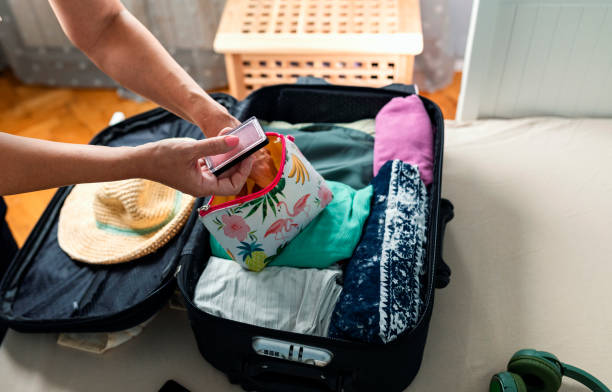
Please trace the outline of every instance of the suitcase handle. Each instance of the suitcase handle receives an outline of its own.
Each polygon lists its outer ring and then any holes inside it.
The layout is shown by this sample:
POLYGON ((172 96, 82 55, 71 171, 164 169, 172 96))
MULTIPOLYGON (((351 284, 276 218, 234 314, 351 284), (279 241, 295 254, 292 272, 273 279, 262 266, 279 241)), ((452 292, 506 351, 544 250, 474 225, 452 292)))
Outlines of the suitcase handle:
POLYGON ((342 377, 326 372, 321 368, 308 365, 297 365, 289 363, 285 363, 281 360, 268 361, 266 360, 258 360, 254 362, 245 362, 241 377, 247 381, 245 387, 274 392, 294 391, 299 392, 311 392, 318 391, 323 392, 336 391, 340 391, 342 377))
POLYGON ((295 83, 295 84, 302 85, 332 85, 328 81, 323 78, 316 77, 310 76, 299 76, 295 83))
MULTIPOLYGON (((402 93, 402 94, 409 95, 418 94, 418 89, 416 85, 410 84, 410 85, 399 83, 394 83, 382 87, 383 90, 402 93)), ((301 85, 333 85, 326 80, 327 79, 317 77, 309 76, 301 76, 297 78, 296 84, 301 85)))
POLYGON ((454 206, 448 199, 441 199, 439 215, 438 230, 438 239, 436 253, 435 282, 435 287, 439 289, 446 287, 450 283, 451 270, 447 263, 443 259, 442 254, 445 230, 448 222, 454 218, 454 206))
POLYGON ((410 85, 406 84, 397 83, 393 83, 383 87, 381 88, 388 91, 398 92, 402 93, 406 95, 411 95, 418 94, 419 92, 417 85, 411 84, 410 85))

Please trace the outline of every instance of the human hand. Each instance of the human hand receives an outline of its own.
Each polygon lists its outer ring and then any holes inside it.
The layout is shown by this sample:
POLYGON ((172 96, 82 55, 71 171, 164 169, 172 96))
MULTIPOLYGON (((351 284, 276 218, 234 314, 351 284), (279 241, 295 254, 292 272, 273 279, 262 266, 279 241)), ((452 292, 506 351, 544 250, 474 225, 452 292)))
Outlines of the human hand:
MULTIPOLYGON (((258 150, 251 156, 253 160, 252 168, 248 177, 254 181, 258 187, 263 188, 273 182, 278 171, 275 166, 270 152, 264 148, 258 150)), ((226 134, 232 130, 231 128, 224 128, 219 134, 220 136, 226 134)))
POLYGON ((221 154, 229 151, 240 143, 237 136, 224 136, 198 140, 185 138, 167 139, 137 147, 137 153, 145 163, 144 178, 164 184, 185 193, 198 197, 213 195, 235 195, 241 190, 251 170, 253 158, 249 157, 218 177, 213 174, 207 166, 203 157, 221 154))

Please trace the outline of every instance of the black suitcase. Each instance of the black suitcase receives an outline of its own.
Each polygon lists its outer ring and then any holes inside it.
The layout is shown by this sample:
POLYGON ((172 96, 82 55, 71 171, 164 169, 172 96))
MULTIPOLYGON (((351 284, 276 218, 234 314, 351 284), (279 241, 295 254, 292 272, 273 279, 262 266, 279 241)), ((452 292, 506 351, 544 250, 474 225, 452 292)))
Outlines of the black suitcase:
MULTIPOLYGON (((9 227, 5 219, 7 208, 3 198, 0 196, 0 280, 3 276, 5 271, 18 249, 9 227)), ((0 342, 1 344, 6 331, 6 325, 0 320, 0 342)))
MULTIPOLYGON (((434 289, 447 286, 451 272, 441 258, 444 228, 453 215, 452 203, 440 198, 443 140, 443 118, 437 104, 422 98, 436 132, 434 178, 431 188, 424 293, 425 309, 416 327, 402 334, 396 341, 385 345, 360 343, 298 334, 262 328, 212 316, 196 308, 192 301, 194 290, 210 252, 205 227, 197 221, 197 209, 205 200, 198 200, 188 221, 180 233, 162 249, 134 263, 105 266, 95 266, 72 262, 57 245, 57 222, 59 210, 71 187, 58 190, 23 247, 15 257, 0 285, 0 318, 15 330, 27 332, 98 332, 122 330, 144 322, 165 304, 174 290, 176 281, 184 297, 191 324, 201 353, 214 366, 227 374, 231 382, 240 384, 247 390, 290 391, 401 391, 413 380, 420 366, 434 299, 434 289), (292 343, 295 347, 308 346, 327 350, 334 357, 327 366, 322 367, 258 355, 251 346, 255 337, 270 338, 292 343)), ((415 93, 411 86, 394 85, 381 89, 324 85, 320 81, 308 79, 305 84, 272 86, 260 89, 241 102, 225 94, 213 94, 214 98, 225 106, 240 120, 253 116, 266 120, 281 120, 294 123, 311 122, 349 122, 364 118, 372 118, 391 98, 415 93)), ((92 140, 92 144, 115 145, 135 145, 170 137, 203 137, 198 128, 161 109, 155 109, 105 129, 92 140)))
POLYGON ((4 199, 0 197, 0 270, 0 280, 8 266, 18 249, 17 245, 13 237, 9 227, 5 219, 6 215, 7 209, 4 199))

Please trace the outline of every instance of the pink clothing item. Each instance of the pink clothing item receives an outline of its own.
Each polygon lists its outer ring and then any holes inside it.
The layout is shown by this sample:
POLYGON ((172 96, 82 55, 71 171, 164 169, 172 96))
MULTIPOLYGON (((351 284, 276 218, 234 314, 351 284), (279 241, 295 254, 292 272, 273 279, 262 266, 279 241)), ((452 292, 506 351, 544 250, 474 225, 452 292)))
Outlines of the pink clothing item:
POLYGON ((373 163, 374 175, 378 173, 379 169, 388 161, 398 159, 418 167, 421 178, 427 187, 433 182, 434 134, 430 119, 420 98, 416 94, 406 97, 396 97, 386 104, 376 116, 375 128, 374 157, 373 163))

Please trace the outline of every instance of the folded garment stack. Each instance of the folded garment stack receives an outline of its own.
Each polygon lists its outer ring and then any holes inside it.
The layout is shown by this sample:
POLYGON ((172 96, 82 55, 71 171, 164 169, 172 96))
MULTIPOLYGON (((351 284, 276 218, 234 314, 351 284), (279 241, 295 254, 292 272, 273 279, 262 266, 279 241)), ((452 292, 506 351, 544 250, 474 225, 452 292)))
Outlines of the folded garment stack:
POLYGON ((211 257, 195 289, 194 302, 201 309, 210 314, 227 319, 273 329, 320 336, 327 336, 331 314, 342 289, 338 282, 342 275, 340 268, 328 269, 302 269, 287 267, 268 267, 257 273, 243 269, 240 265, 229 260, 211 257))

